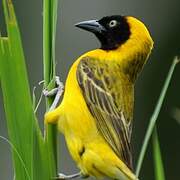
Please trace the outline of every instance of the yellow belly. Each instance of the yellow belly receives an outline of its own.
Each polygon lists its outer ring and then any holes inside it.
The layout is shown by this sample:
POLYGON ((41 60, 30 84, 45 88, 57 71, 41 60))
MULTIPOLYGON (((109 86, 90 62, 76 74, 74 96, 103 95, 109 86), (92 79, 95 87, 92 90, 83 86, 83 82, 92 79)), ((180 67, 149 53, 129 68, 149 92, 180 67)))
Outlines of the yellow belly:
POLYGON ((62 102, 59 108, 60 112, 58 123, 58 127, 60 131, 64 134, 70 153, 75 161, 82 172, 84 174, 95 176, 96 178, 100 178, 106 176, 116 179, 126 180, 131 179, 135 179, 135 177, 132 173, 127 167, 116 155, 103 138, 99 133, 96 126, 94 119, 90 113, 85 101, 82 95, 79 87, 77 83, 75 78, 67 79, 66 86, 64 97, 62 102), (71 83, 69 82, 71 79, 71 83))

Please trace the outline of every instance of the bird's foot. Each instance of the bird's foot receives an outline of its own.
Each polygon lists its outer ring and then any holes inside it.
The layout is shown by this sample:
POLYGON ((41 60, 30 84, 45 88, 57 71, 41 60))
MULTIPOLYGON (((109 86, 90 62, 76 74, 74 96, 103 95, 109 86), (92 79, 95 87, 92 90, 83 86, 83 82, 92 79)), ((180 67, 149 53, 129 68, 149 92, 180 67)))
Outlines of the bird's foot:
POLYGON ((55 179, 62 180, 68 179, 66 180, 70 179, 73 179, 81 176, 81 173, 78 173, 70 175, 66 175, 62 173, 59 173, 57 178, 55 179))
POLYGON ((44 96, 48 97, 55 96, 54 100, 49 110, 50 111, 56 108, 61 96, 62 96, 62 95, 64 91, 64 86, 62 82, 61 82, 59 77, 57 75, 55 78, 55 82, 57 87, 49 91, 46 89, 43 90, 43 92, 44 96))
POLYGON ((85 175, 80 172, 75 174, 70 175, 66 175, 62 173, 59 173, 57 177, 56 177, 52 179, 61 180, 65 180, 74 179, 79 177, 83 178, 87 178, 88 176, 89 175, 85 175))

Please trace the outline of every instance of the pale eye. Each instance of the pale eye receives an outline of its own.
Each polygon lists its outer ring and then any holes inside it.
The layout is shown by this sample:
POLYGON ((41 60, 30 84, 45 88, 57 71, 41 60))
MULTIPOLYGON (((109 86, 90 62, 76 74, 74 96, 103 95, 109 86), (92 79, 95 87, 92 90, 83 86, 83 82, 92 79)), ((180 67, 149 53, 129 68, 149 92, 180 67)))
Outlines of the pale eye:
POLYGON ((117 21, 115 20, 111 20, 109 23, 109 27, 115 27, 117 25, 117 21))

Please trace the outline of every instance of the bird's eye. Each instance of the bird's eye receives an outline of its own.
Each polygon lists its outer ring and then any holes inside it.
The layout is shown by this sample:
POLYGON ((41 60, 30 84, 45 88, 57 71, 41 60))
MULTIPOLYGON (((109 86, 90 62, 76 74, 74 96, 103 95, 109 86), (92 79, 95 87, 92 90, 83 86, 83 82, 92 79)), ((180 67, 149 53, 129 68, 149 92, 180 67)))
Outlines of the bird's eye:
POLYGON ((115 20, 111 20, 109 23, 109 27, 115 27, 117 25, 117 21, 115 20))

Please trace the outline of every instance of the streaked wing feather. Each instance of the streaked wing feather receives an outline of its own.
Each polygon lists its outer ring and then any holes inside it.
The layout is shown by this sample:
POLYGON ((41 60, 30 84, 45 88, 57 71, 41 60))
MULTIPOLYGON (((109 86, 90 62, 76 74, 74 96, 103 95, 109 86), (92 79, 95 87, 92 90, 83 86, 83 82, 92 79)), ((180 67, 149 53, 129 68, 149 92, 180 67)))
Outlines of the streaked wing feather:
MULTIPOLYGON (((105 72, 109 72, 108 66, 106 66, 102 63, 98 64, 98 59, 93 59, 89 57, 85 57, 85 58, 81 60, 78 66, 77 71, 77 76, 78 82, 88 107, 92 115, 96 121, 97 127, 99 131, 110 146, 120 159, 121 159, 127 164, 129 168, 132 168, 132 163, 130 143, 129 133, 130 129, 129 130, 129 124, 125 119, 123 112, 123 108, 117 105, 118 103, 115 102, 115 99, 112 94, 107 87, 109 87, 107 83, 111 83, 109 76, 109 82, 104 81, 104 75, 101 70, 108 70, 105 72)), ((117 91, 112 92, 115 94, 117 91)))

